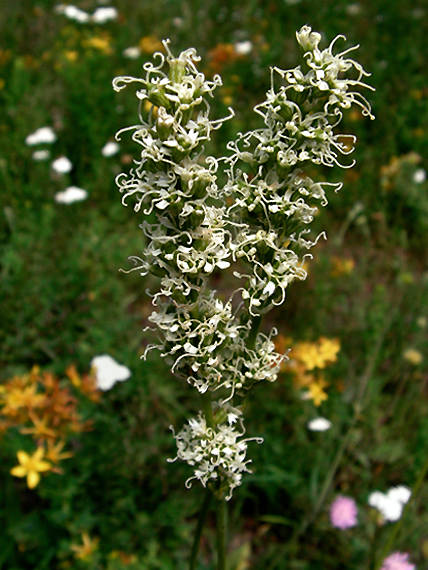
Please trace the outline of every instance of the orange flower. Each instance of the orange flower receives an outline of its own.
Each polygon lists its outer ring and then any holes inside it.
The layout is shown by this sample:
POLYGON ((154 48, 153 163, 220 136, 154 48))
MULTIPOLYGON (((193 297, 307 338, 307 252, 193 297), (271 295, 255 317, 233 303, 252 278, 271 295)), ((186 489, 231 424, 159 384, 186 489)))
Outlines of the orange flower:
POLYGON ((83 560, 89 559, 98 547, 99 538, 90 539, 89 533, 85 532, 81 534, 82 540, 82 544, 78 545, 72 543, 71 548, 74 553, 76 558, 83 560))
POLYGON ((55 443, 50 441, 48 443, 48 448, 46 452, 46 458, 52 463, 56 465, 65 459, 70 458, 74 455, 69 452, 62 452, 65 445, 65 442, 61 440, 55 443))
POLYGON ((217 73, 221 71, 226 64, 233 62, 238 58, 238 54, 237 54, 233 45, 225 43, 221 43, 216 45, 213 49, 209 51, 210 66, 213 71, 217 73))
POLYGON ((38 439, 46 439, 51 438, 55 439, 57 436, 56 432, 48 426, 49 417, 45 416, 43 418, 39 418, 31 414, 30 416, 33 423, 33 427, 27 428, 21 428, 21 433, 26 434, 30 434, 34 436, 38 439))

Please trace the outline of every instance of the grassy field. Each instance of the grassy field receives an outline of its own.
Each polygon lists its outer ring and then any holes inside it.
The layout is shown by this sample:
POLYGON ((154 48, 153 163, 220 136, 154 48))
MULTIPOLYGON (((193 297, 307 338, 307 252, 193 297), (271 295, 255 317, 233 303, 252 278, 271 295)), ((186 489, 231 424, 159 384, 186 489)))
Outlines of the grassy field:
MULTIPOLYGON (((423 154, 427 147, 426 8, 423 1, 379 0, 313 2, 309 0, 235 1, 116 0, 117 15, 106 21, 78 22, 49 0, 4 1, 0 14, 0 174, 1 188, 0 233, 1 304, 0 467, 0 568, 7 570, 89 569, 94 570, 185 569, 203 489, 184 489, 189 467, 165 461, 176 454, 169 424, 179 426, 198 405, 190 388, 173 378, 156 353, 141 361, 147 337, 142 330, 152 309, 145 291, 151 279, 118 272, 144 245, 136 216, 122 205, 113 178, 131 163, 134 146, 125 136, 118 151, 102 150, 118 129, 137 120, 132 94, 115 94, 110 83, 115 75, 135 75, 167 36, 175 52, 193 45, 202 56, 201 69, 208 77, 220 72, 224 84, 213 104, 213 116, 223 116, 232 105, 237 117, 217 132, 210 151, 224 154, 226 142, 238 132, 260 125, 252 109, 269 89, 269 66, 294 67, 297 63, 295 31, 307 23, 329 40, 343 33, 351 44, 359 43, 358 59, 372 75, 368 82, 377 89, 370 97, 377 120, 369 121, 353 110, 344 117, 343 131, 357 134, 356 167, 344 172, 325 168, 324 179, 345 182, 315 223, 328 231, 328 241, 320 241, 308 266, 308 280, 291 286, 284 306, 268 316, 279 330, 278 347, 294 349, 276 384, 256 388, 246 408, 248 434, 262 436, 266 442, 249 450, 254 467, 231 501, 229 570, 372 570, 381 553, 407 552, 418 570, 428 567, 428 485, 421 479, 428 455, 428 385, 427 381, 428 275, 427 271, 428 191, 423 154), (319 346, 319 339, 331 339, 339 350, 322 368, 326 386, 324 402, 303 399, 298 355, 319 346), (32 489, 9 472, 18 464, 17 451, 33 454, 40 441, 50 441, 51 468, 32 489), (369 494, 402 485, 415 490, 399 521, 387 522, 368 503, 369 494), (131 370, 131 378, 107 391, 96 390, 89 374, 93 357, 106 353, 131 370), (345 531, 333 527, 328 514, 331 503, 341 494, 353 498, 358 506, 358 525, 345 531), (69 204, 58 202, 58 194, 71 185, 86 190, 87 199, 69 204), (48 125, 56 134, 56 141, 28 145, 28 135, 48 125), (308 422, 321 415, 333 424, 322 433, 308 429, 308 422), (51 162, 66 156, 73 166, 69 172, 56 172, 51 162)), ((202 541, 200 570, 214 568, 214 521, 210 518, 202 541)), ((88 15, 105 4, 81 0, 76 5, 88 15)), ((219 273, 216 286, 228 288, 219 273)))

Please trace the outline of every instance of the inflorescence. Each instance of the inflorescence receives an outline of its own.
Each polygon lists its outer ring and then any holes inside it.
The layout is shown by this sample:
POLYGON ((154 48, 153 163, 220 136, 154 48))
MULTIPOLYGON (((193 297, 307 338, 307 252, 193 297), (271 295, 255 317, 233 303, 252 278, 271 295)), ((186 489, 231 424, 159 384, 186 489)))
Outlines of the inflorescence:
POLYGON ((177 456, 194 469, 186 485, 196 478, 228 500, 247 468, 247 442, 258 438, 244 438, 242 410, 229 404, 233 398, 242 398, 253 385, 264 381, 275 382, 285 356, 277 353, 272 338, 277 332, 273 329, 268 335, 258 332, 261 316, 284 301, 287 287, 294 279, 306 279, 304 263, 311 249, 324 234, 312 237, 309 227, 320 207, 327 206, 327 192, 340 190, 341 184, 314 181, 305 172, 311 164, 328 166, 351 167, 354 163, 342 164, 340 157, 352 153, 355 137, 336 133, 344 110, 353 105, 360 106, 363 114, 372 118, 369 102, 355 89, 368 86, 362 80, 368 75, 358 63, 346 56, 356 47, 334 54, 333 49, 340 35, 324 51, 319 49, 321 35, 304 26, 296 35, 303 52, 303 65, 287 71, 272 67, 270 88, 264 101, 254 109, 263 118, 264 127, 244 133, 228 143, 229 156, 218 158, 205 155, 205 144, 222 124, 234 116, 231 108, 226 118, 211 120, 209 100, 222 82, 217 74, 209 81, 195 66, 200 59, 193 47, 173 56, 167 40, 163 42, 165 53, 154 53, 154 62, 144 64, 145 78, 119 76, 112 81, 116 92, 135 83, 139 109, 139 123, 121 130, 115 135, 118 141, 124 132, 130 132, 141 150, 129 172, 119 174, 116 180, 124 204, 133 203, 135 212, 145 214, 140 225, 147 244, 142 254, 131 258, 138 272, 156 277, 157 289, 150 292, 155 310, 149 317, 150 325, 159 340, 145 351, 158 348, 176 376, 185 380, 206 398, 215 395, 218 401, 208 414, 200 412, 176 434, 177 456), (210 279, 213 273, 231 268, 240 285, 226 300, 211 288, 210 279), (226 184, 219 186, 217 174, 220 164, 225 165, 226 184))

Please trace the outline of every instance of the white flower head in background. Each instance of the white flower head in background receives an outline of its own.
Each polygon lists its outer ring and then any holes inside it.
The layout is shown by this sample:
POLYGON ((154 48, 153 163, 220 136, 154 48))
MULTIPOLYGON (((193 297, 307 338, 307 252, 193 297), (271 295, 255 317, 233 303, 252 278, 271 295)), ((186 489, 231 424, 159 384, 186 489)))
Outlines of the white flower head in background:
POLYGON ((242 55, 248 55, 252 50, 253 46, 251 42, 251 41, 246 40, 248 41, 243 41, 235 43, 234 48, 237 54, 242 55))
POLYGON ((56 141, 56 135, 51 127, 47 126, 48 127, 42 127, 38 129, 26 137, 25 141, 27 145, 31 146, 39 144, 48 143, 48 144, 52 143, 56 141))
POLYGON ((103 146, 101 152, 104 157, 109 157, 115 155, 119 151, 119 147, 118 143, 110 141, 103 146))
POLYGON ((115 7, 99 7, 93 12, 91 19, 93 23, 102 24, 109 21, 114 20, 118 17, 118 13, 115 7))
POLYGON ((42 161, 47 160, 50 156, 50 151, 46 149, 41 149, 43 150, 38 150, 33 152, 32 156, 33 160, 38 161, 42 161))
POLYGON ((411 490, 404 486, 397 486, 390 488, 386 494, 379 491, 376 491, 370 494, 368 498, 368 504, 380 512, 385 521, 394 522, 400 519, 401 517, 404 506, 410 498, 411 494, 411 490))
POLYGON ((53 170, 57 173, 60 174, 64 174, 70 172, 72 168, 72 164, 70 160, 66 157, 62 156, 53 161, 51 165, 53 170))
POLYGON ((328 419, 322 417, 318 417, 309 421, 307 425, 308 429, 312 431, 316 431, 318 432, 325 431, 331 428, 332 424, 328 419))
POLYGON ((426 179, 426 172, 424 169, 420 168, 416 170, 413 175, 413 179, 414 183, 418 184, 422 184, 426 179))
POLYGON ((128 58, 129 59, 136 59, 141 55, 141 51, 139 47, 137 46, 131 46, 125 49, 124 49, 122 53, 124 57, 128 58))
POLYGON ((75 21, 79 23, 86 23, 90 21, 90 15, 86 12, 77 7, 72 5, 67 5, 61 4, 56 6, 55 10, 58 14, 62 14, 67 18, 71 20, 75 21))
POLYGON ((59 203, 66 204, 72 204, 70 203, 81 201, 86 199, 89 193, 85 190, 75 186, 69 186, 65 191, 59 192, 55 194, 55 201, 59 203))
POLYGON ((110 390, 115 384, 115 383, 127 380, 131 375, 131 371, 125 366, 118 363, 110 355, 102 355, 92 358, 91 365, 95 370, 97 388, 103 391, 110 390))

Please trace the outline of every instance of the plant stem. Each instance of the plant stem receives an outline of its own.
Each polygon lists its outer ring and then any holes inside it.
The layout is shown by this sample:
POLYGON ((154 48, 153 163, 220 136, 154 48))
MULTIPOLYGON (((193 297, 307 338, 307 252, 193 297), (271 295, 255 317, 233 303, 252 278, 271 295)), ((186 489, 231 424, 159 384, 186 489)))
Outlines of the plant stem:
POLYGON ((192 548, 190 562, 189 566, 189 570, 195 570, 200 543, 201 536, 203 527, 205 522, 212 498, 212 494, 210 490, 206 487, 205 493, 204 500, 199 513, 192 548))
POLYGON ((255 344, 259 328, 260 328, 261 323, 262 319, 262 315, 259 315, 253 318, 251 328, 248 337, 247 341, 248 343, 248 348, 252 350, 255 348, 255 344))
POLYGON ((411 499, 409 501, 405 506, 401 517, 398 523, 393 526, 388 539, 374 567, 374 570, 379 570, 381 567, 384 559, 389 552, 396 543, 397 542, 397 538, 403 524, 403 521, 408 510, 410 503, 414 502, 424 481, 428 471, 428 458, 427 458, 412 489, 411 499))
POLYGON ((226 570, 226 559, 227 515, 227 502, 223 499, 219 499, 217 503, 217 570, 226 570))
POLYGON ((202 404, 203 409, 207 425, 207 426, 212 428, 215 427, 215 422, 212 407, 211 399, 211 395, 209 391, 208 391, 203 394, 201 394, 202 404))

